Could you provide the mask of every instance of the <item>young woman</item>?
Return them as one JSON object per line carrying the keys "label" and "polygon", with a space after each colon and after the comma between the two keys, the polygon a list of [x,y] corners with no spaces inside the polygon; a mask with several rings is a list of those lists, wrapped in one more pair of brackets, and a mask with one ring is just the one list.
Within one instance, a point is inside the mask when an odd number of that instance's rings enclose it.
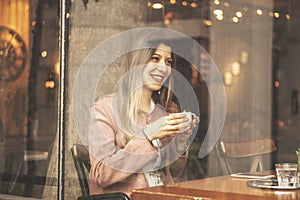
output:
{"label": "young woman", "polygon": [[89,179],[90,193],[93,194],[120,191],[125,193],[129,196],[132,189],[140,188],[172,183],[182,174],[187,160],[187,142],[192,133],[193,126],[200,120],[197,116],[192,122],[186,115],[180,111],[179,105],[173,102],[171,72],[175,62],[174,57],[171,51],[171,45],[164,41],[154,40],[148,40],[147,36],[152,38],[152,33],[147,33],[136,39],[135,44],[139,44],[140,40],[146,40],[151,42],[151,48],[143,48],[135,50],[122,57],[121,65],[127,69],[127,73],[122,77],[116,89],[112,94],[101,97],[94,105],[91,111],[91,118],[89,134],[89,146],[91,165],[91,169]]}

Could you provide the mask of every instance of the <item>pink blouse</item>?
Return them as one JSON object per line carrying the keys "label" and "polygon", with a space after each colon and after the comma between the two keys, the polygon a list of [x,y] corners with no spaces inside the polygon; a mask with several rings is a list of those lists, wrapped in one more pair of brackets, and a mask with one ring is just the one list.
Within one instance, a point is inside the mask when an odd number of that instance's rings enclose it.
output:
{"label": "pink blouse", "polygon": [[[91,109],[91,115],[89,135],[89,146],[91,166],[89,177],[90,194],[94,194],[114,192],[118,191],[123,192],[130,196],[131,190],[140,188],[149,187],[143,171],[144,166],[150,166],[155,162],[158,157],[158,150],[146,139],[142,133],[138,133],[137,136],[129,141],[126,140],[124,135],[118,127],[118,116],[114,116],[113,95],[106,95],[98,100]],[[182,156],[176,154],[175,144],[173,138],[169,137],[161,140],[166,149],[166,160],[165,167],[160,170],[163,177],[164,184],[168,184],[173,183],[182,173],[186,164],[188,153]],[[149,124],[164,115],[166,115],[162,108],[156,105],[154,110],[149,115],[147,120]],[[176,159],[171,158],[176,155]]]}

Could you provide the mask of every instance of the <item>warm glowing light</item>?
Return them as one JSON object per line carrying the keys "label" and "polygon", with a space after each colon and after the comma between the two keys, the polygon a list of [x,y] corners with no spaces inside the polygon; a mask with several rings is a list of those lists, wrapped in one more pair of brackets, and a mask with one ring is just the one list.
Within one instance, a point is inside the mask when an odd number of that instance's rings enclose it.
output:
{"label": "warm glowing light", "polygon": [[212,24],[213,23],[209,20],[203,20],[203,24],[208,25],[206,26],[211,26]]}
{"label": "warm glowing light", "polygon": [[176,0],[170,0],[171,5],[172,4],[176,4]]}
{"label": "warm glowing light", "polygon": [[70,18],[70,13],[66,13],[66,17],[67,19]]}
{"label": "warm glowing light", "polygon": [[152,5],[152,4],[149,0],[147,3],[147,7],[151,7]]}
{"label": "warm glowing light", "polygon": [[36,21],[32,21],[31,25],[34,26],[36,25]]}
{"label": "warm glowing light", "polygon": [[235,16],[235,17],[232,18],[233,22],[236,23],[239,21],[239,18]]}
{"label": "warm glowing light", "polygon": [[237,17],[241,18],[243,16],[242,12],[238,11],[237,10],[236,15]]}
{"label": "warm glowing light", "polygon": [[216,19],[219,20],[223,20],[224,16],[223,18],[223,15],[219,14],[221,15],[216,15]]}
{"label": "warm glowing light", "polygon": [[262,15],[262,13],[263,13],[261,9],[257,9],[256,12],[258,15]]}
{"label": "warm glowing light", "polygon": [[55,81],[53,80],[49,80],[45,82],[45,88],[49,89],[53,89],[55,86]]}
{"label": "warm glowing light", "polygon": [[197,7],[197,3],[193,2],[190,4],[192,8],[196,8]]}
{"label": "warm glowing light", "polygon": [[288,14],[286,14],[285,17],[287,20],[290,20],[290,15]]}
{"label": "warm glowing light", "polygon": [[233,81],[233,76],[231,72],[227,71],[224,73],[224,84],[227,86],[231,86]]}
{"label": "warm glowing light", "polygon": [[220,3],[220,1],[218,0],[214,0],[214,4],[217,5],[221,4]]}
{"label": "warm glowing light", "polygon": [[241,51],[240,60],[241,63],[245,65],[246,64],[248,63],[248,52],[246,51]]}
{"label": "warm glowing light", "polygon": [[234,76],[238,76],[240,73],[241,68],[240,67],[240,63],[238,62],[233,62],[232,65],[232,75]]}
{"label": "warm glowing light", "polygon": [[54,71],[58,76],[60,73],[60,64],[61,63],[57,62],[54,67]]}
{"label": "warm glowing light", "polygon": [[157,2],[158,3],[153,3],[152,8],[155,9],[160,9],[164,6],[162,4]]}
{"label": "warm glowing light", "polygon": [[280,128],[284,128],[285,126],[285,122],[281,120],[278,121],[278,125]]}
{"label": "warm glowing light", "polygon": [[224,6],[227,7],[229,7],[229,2],[224,2]]}
{"label": "warm glowing light", "polygon": [[41,55],[44,59],[47,55],[47,51],[43,50],[45,51],[42,51]]}
{"label": "warm glowing light", "polygon": [[274,82],[274,86],[277,88],[279,88],[280,84],[280,82],[278,80]]}
{"label": "warm glowing light", "polygon": [[187,4],[187,1],[183,1],[181,2],[182,6],[187,6],[188,2]]}
{"label": "warm glowing light", "polygon": [[165,19],[164,22],[165,25],[169,25],[170,24],[170,20],[169,19]]}
{"label": "warm glowing light", "polygon": [[275,18],[279,18],[280,16],[279,12],[274,12],[274,16]]}
{"label": "warm glowing light", "polygon": [[212,12],[216,15],[222,15],[223,13],[223,11],[219,9],[216,9]]}

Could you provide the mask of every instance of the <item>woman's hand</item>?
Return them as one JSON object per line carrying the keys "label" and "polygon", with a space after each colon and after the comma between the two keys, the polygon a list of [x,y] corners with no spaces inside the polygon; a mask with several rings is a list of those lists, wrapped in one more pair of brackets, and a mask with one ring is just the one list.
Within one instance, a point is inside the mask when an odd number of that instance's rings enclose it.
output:
{"label": "woman's hand", "polygon": [[191,123],[184,113],[173,113],[166,116],[162,117],[149,125],[144,129],[144,132],[148,139],[151,141],[155,139],[158,139],[179,134],[179,133],[183,133],[187,130],[191,128]]}
{"label": "woman's hand", "polygon": [[190,125],[188,129],[184,132],[176,135],[176,145],[177,151],[181,154],[185,152],[188,144],[187,143],[187,142],[191,136],[192,135],[192,131],[197,125],[200,121],[200,118],[196,115],[192,113],[193,117],[192,118],[192,122],[191,120]]}

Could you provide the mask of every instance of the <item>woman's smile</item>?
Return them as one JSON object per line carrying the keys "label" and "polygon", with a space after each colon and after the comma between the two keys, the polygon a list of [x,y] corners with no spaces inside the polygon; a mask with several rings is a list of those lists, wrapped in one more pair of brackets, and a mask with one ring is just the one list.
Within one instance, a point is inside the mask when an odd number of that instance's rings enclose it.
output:
{"label": "woman's smile", "polygon": [[165,77],[164,75],[154,75],[150,74],[152,78],[154,81],[160,83],[161,85]]}

